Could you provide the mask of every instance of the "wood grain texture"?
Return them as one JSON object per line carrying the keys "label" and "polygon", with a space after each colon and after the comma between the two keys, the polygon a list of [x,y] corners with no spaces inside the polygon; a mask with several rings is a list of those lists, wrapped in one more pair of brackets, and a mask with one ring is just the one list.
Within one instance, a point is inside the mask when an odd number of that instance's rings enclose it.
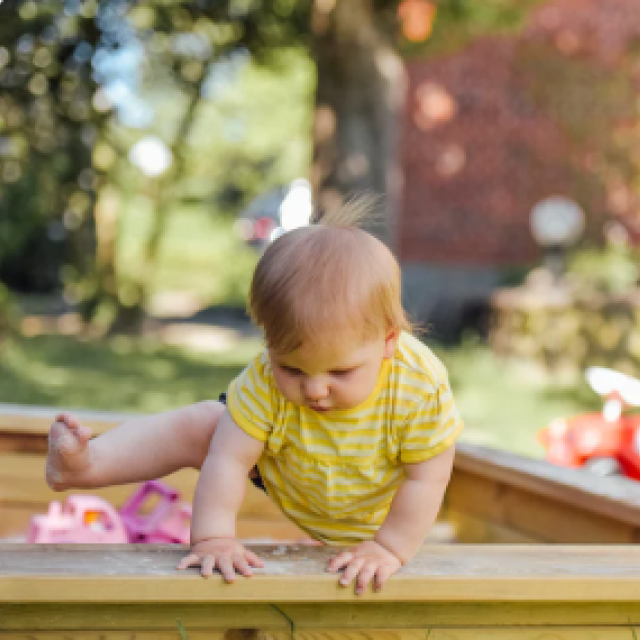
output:
{"label": "wood grain texture", "polygon": [[[563,628],[552,628],[482,629],[466,628],[406,630],[402,631],[382,629],[377,631],[344,633],[337,630],[291,634],[249,629],[236,633],[220,630],[201,631],[189,629],[182,624],[185,640],[294,640],[364,640],[635,640],[637,631],[633,627],[623,628],[604,627],[592,628],[581,627]],[[102,630],[92,631],[56,632],[2,633],[0,638],[12,640],[180,640],[181,636],[177,623],[174,631],[106,631]]]}
{"label": "wood grain texture", "polygon": [[606,626],[627,627],[640,624],[640,603],[548,603],[388,602],[363,602],[355,601],[324,603],[319,602],[270,604],[264,603],[184,603],[92,604],[80,603],[0,604],[0,633],[10,631],[71,631],[98,627],[105,631],[134,630],[171,630],[179,618],[189,630],[220,629],[244,631],[259,629],[263,631],[289,633],[293,627],[296,634],[317,631],[363,634],[392,626],[396,630],[427,629],[441,627],[481,628],[522,627]]}
{"label": "wood grain texture", "polygon": [[555,495],[545,495],[502,481],[498,481],[458,469],[454,475],[447,492],[446,504],[458,513],[463,513],[485,522],[487,529],[495,528],[495,532],[485,531],[485,539],[500,541],[499,529],[512,531],[539,542],[562,543],[632,543],[640,539],[639,527],[629,523],[627,518],[617,518],[612,514],[604,515],[598,507],[598,498],[594,496],[588,506],[571,503],[570,498],[559,492]]}
{"label": "wood grain texture", "polygon": [[518,487],[530,494],[535,494],[572,506],[577,509],[583,509],[619,521],[623,521],[635,526],[640,526],[640,483],[621,477],[602,478],[580,470],[570,469],[552,465],[544,461],[520,456],[499,450],[463,444],[458,444],[455,463],[456,469],[478,477],[501,483],[506,486]]}
{"label": "wood grain texture", "polygon": [[180,633],[177,621],[172,630],[155,630],[151,632],[142,630],[130,631],[106,631],[102,630],[62,631],[53,632],[49,631],[9,632],[0,634],[1,640],[179,640],[183,639],[188,640],[291,640],[290,633],[280,633],[266,632],[259,630],[250,630],[233,633],[226,630],[187,631],[183,625],[184,637]]}
{"label": "wood grain texture", "polygon": [[352,588],[339,587],[336,576],[325,573],[326,563],[336,550],[324,547],[260,545],[251,547],[265,560],[265,568],[256,570],[254,578],[237,580],[233,585],[224,584],[217,576],[209,580],[201,579],[196,569],[178,573],[174,568],[187,550],[187,546],[135,545],[5,545],[0,548],[0,602],[201,602],[205,601],[248,602],[341,602],[347,600],[389,602],[449,601],[464,602],[591,602],[635,602],[640,600],[640,549],[634,546],[494,545],[428,545],[378,593],[369,592],[356,597]]}
{"label": "wood grain texture", "polygon": [[38,407],[34,406],[0,403],[0,431],[8,433],[23,434],[30,434],[46,438],[50,426],[56,415],[65,411],[73,412],[79,421],[92,428],[96,435],[114,427],[122,422],[135,416],[135,414],[127,413],[92,411],[77,409],[66,409],[51,407]]}

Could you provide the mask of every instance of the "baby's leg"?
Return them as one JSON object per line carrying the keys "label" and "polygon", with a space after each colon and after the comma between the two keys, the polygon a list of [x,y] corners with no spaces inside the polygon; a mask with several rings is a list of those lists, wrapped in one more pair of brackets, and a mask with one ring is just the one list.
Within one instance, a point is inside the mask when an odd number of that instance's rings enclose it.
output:
{"label": "baby's leg", "polygon": [[170,412],[133,419],[93,439],[89,429],[78,424],[76,420],[67,414],[60,415],[50,429],[46,473],[47,484],[57,491],[71,488],[94,488],[117,484],[124,484],[154,479],[186,467],[200,468],[208,452],[209,444],[221,415],[225,410],[225,406],[213,400],[192,405]]}

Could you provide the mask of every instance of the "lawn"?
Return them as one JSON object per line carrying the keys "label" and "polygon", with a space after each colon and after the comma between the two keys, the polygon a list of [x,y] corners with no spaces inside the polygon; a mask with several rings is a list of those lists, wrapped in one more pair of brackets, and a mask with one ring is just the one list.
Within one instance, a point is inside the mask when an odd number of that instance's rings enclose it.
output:
{"label": "lawn", "polygon": [[[168,346],[156,338],[136,339],[125,337],[81,341],[65,334],[7,338],[0,346],[0,402],[138,412],[157,412],[207,398],[215,398],[261,346],[259,337],[239,337],[206,352],[187,347]],[[537,431],[554,417],[573,414],[598,407],[599,400],[584,383],[557,387],[551,379],[524,365],[497,359],[485,345],[475,343],[448,349],[434,348],[448,367],[457,402],[466,424],[464,439],[469,442],[498,447],[533,456],[541,456],[543,452],[536,439]]]}

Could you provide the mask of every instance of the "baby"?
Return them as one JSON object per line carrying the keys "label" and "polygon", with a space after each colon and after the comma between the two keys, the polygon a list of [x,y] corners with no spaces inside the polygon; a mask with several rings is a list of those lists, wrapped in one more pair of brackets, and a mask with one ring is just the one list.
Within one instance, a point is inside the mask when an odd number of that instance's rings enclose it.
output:
{"label": "baby", "polygon": [[271,244],[259,261],[252,282],[249,305],[253,321],[265,331],[266,347],[229,386],[226,403],[207,401],[159,415],[134,419],[90,441],[91,431],[66,413],[58,417],[50,430],[46,480],[53,489],[89,488],[140,481],[160,477],[185,467],[201,468],[194,498],[190,553],[178,567],[200,566],[202,576],[211,576],[215,567],[229,583],[238,573],[247,577],[263,562],[236,539],[236,518],[244,497],[247,475],[274,500],[286,516],[315,539],[327,544],[347,546],[328,562],[328,572],[342,571],[340,585],[355,583],[355,593],[362,593],[372,581],[376,590],[415,554],[436,519],[452,469],[455,440],[462,428],[443,365],[423,343],[413,337],[400,298],[400,269],[386,246],[359,227],[369,212],[360,202],[328,213],[319,224],[290,231]]}

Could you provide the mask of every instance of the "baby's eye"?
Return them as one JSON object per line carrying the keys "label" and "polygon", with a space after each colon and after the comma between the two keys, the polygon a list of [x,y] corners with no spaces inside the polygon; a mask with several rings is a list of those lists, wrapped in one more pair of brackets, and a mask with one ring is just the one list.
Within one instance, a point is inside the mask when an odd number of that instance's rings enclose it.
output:
{"label": "baby's eye", "polygon": [[354,372],[356,368],[350,368],[352,369],[340,370],[336,370],[329,372],[333,375],[337,377],[345,377]]}
{"label": "baby's eye", "polygon": [[300,375],[301,371],[298,369],[290,367],[285,366],[281,366],[281,369],[285,372],[290,375]]}

